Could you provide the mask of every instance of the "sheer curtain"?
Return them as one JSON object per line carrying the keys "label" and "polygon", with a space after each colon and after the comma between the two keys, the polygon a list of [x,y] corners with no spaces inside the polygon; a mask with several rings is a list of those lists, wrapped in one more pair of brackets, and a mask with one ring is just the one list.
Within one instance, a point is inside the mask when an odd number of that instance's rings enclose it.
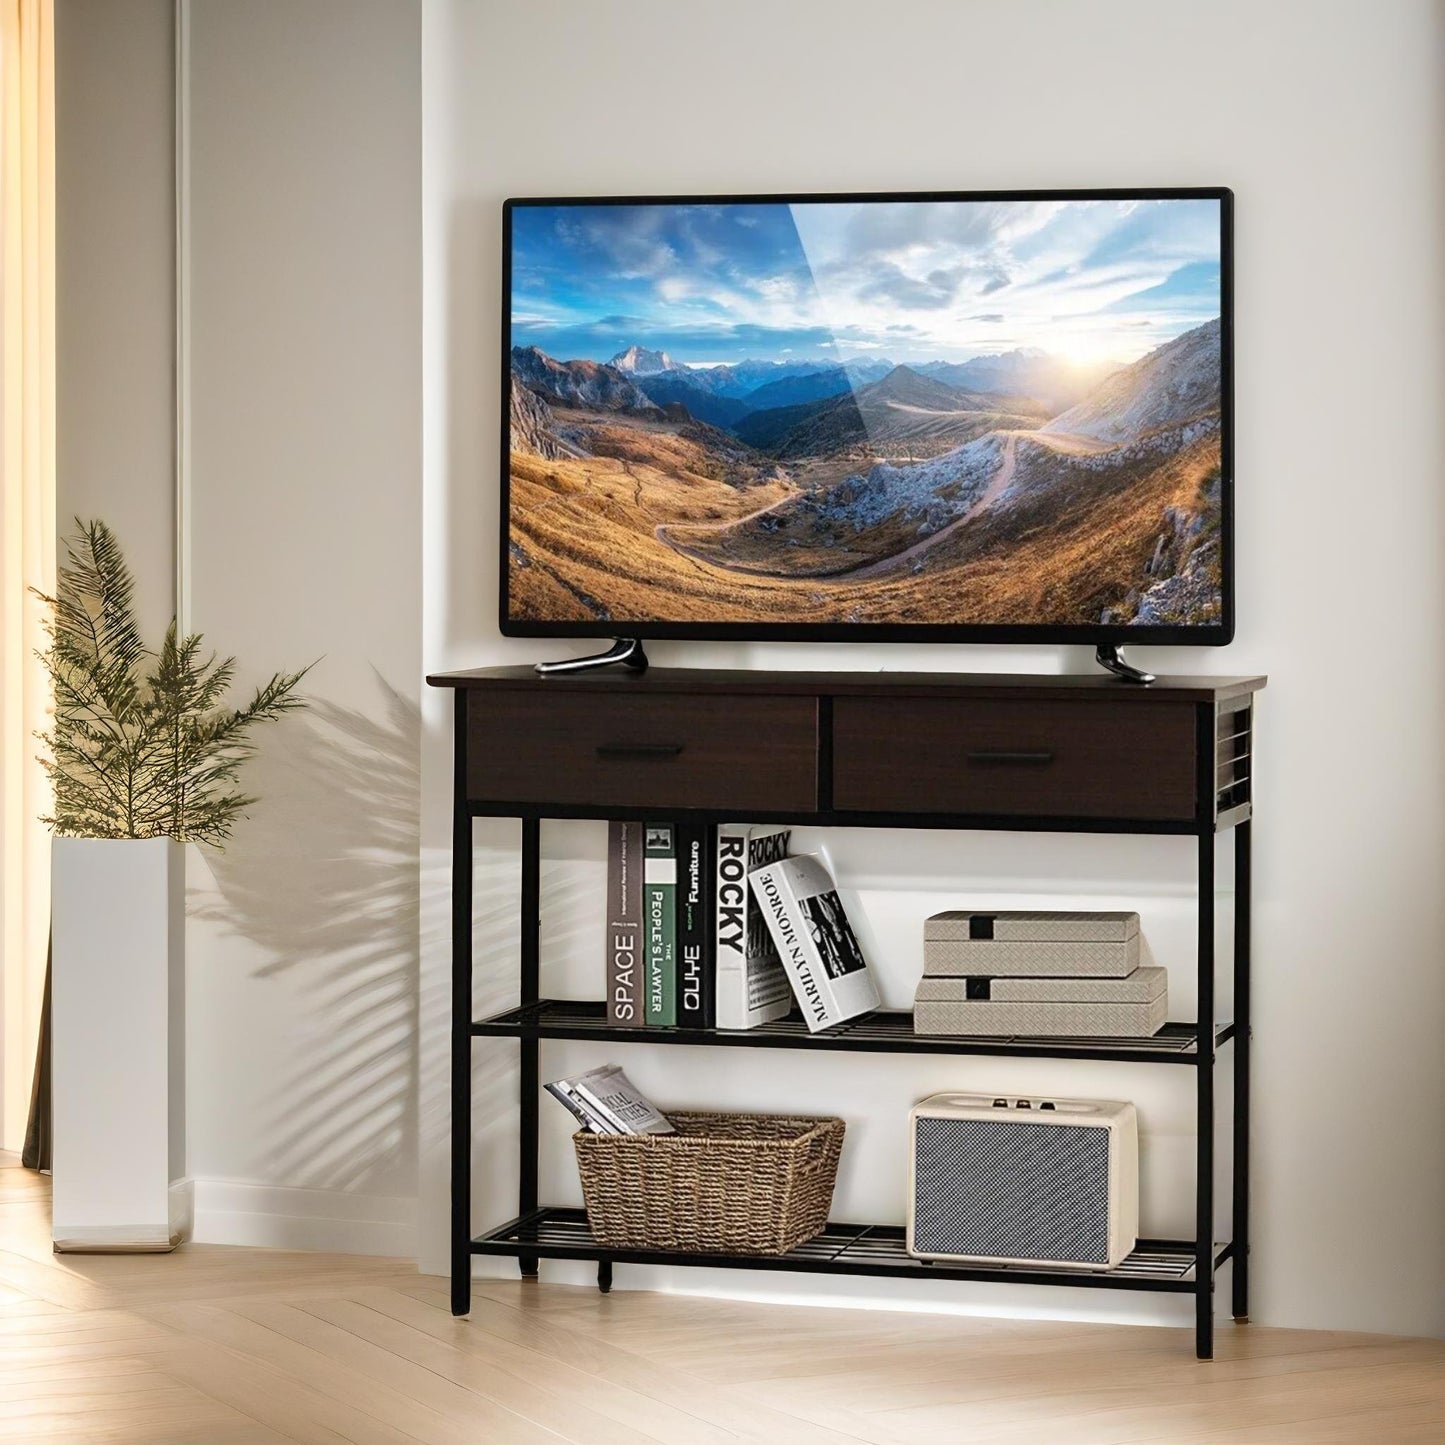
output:
{"label": "sheer curtain", "polygon": [[35,733],[44,723],[49,687],[34,652],[43,645],[42,606],[28,589],[53,590],[55,565],[53,34],[52,0],[0,0],[0,297],[0,388],[3,392],[3,447],[0,451],[0,802],[0,1052],[0,1145],[19,1150],[24,1136],[41,1021],[49,920],[49,838],[37,818],[48,810],[46,781],[36,759]]}

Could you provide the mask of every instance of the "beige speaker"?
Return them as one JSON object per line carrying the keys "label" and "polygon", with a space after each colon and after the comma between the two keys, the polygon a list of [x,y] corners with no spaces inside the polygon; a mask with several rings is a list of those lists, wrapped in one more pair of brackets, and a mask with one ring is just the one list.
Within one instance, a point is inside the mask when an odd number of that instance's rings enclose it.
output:
{"label": "beige speaker", "polygon": [[1135,1248],[1138,1230],[1138,1156],[1136,1112],[1132,1103],[950,1093],[925,1098],[910,1113],[910,1197],[906,1243],[910,1254],[927,1259],[1107,1270],[1116,1266]]}

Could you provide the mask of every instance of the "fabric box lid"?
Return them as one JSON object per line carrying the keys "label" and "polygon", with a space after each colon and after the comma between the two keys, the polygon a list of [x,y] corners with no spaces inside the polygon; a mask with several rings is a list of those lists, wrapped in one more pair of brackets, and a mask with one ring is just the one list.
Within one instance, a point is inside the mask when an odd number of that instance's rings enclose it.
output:
{"label": "fabric box lid", "polygon": [[1135,912],[1006,911],[952,910],[936,914],[927,919],[924,926],[924,941],[956,941],[990,939],[1002,941],[1123,942],[1139,932],[1139,915]]}
{"label": "fabric box lid", "polygon": [[1167,970],[1158,966],[1145,966],[1122,978],[1087,977],[1003,978],[923,976],[915,999],[934,1002],[992,1001],[997,1002],[1151,1002],[1167,992]]}
{"label": "fabric box lid", "polygon": [[1122,978],[1134,972],[1142,962],[1141,934],[1122,942],[1073,941],[925,940],[923,946],[924,972],[929,975],[975,977],[1099,977]]}

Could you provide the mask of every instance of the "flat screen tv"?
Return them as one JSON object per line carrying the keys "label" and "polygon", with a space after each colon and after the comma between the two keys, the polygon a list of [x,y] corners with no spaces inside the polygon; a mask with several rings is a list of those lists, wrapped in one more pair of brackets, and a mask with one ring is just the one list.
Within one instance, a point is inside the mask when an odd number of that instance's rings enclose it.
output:
{"label": "flat screen tv", "polygon": [[508,200],[504,209],[502,631],[511,636],[1220,644],[1232,637],[1231,193],[1224,189]]}

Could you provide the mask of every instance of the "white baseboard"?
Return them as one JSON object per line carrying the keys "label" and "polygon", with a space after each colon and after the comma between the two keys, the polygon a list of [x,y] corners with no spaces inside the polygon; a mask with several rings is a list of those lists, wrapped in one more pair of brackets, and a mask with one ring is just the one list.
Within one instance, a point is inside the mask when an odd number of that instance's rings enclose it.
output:
{"label": "white baseboard", "polygon": [[416,1248],[416,1204],[413,1199],[277,1186],[229,1180],[197,1178],[193,1181],[194,1217],[191,1237],[195,1242],[394,1257],[414,1260]]}

